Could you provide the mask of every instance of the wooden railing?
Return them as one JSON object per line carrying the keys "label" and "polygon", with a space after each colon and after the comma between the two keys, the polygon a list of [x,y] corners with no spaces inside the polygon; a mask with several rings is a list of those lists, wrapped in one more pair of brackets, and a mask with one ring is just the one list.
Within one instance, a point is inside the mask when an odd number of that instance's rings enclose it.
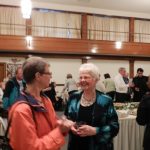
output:
{"label": "wooden railing", "polygon": [[121,40],[119,41],[129,42],[129,32],[124,32],[114,31],[100,30],[95,30],[89,29],[88,32],[88,39],[93,40],[104,40],[113,41],[117,41]]}
{"label": "wooden railing", "polygon": [[[59,38],[72,39],[70,38],[77,39],[81,39],[81,33],[82,33],[81,29],[77,28],[72,28],[66,27],[68,28],[63,27],[45,26],[37,26],[22,24],[14,24],[4,23],[0,23],[0,35],[14,35],[12,36],[19,35],[23,36],[30,35],[36,37],[52,37]],[[134,37],[134,42],[149,43],[150,43],[150,34],[146,33],[132,33],[126,32],[112,31],[100,30],[96,30],[88,29],[87,39],[90,40],[99,40],[112,41],[116,41],[129,42],[129,37],[132,36]],[[39,31],[44,33],[39,35],[34,32],[36,30],[41,30]],[[18,33],[20,32],[16,30],[21,30],[22,32]],[[53,34],[49,33],[52,32],[53,32]]]}
{"label": "wooden railing", "polygon": [[[67,28],[63,27],[45,26],[35,26],[31,25],[17,24],[0,23],[0,35],[20,35],[24,36],[29,35],[30,32],[32,37],[32,35],[39,37],[49,37],[66,38],[76,38],[81,39],[81,29],[76,28],[72,28],[68,27]],[[36,32],[35,30],[40,30],[41,34],[42,32],[45,34],[38,36],[40,35],[35,35],[37,34],[33,32],[35,31]],[[20,34],[13,34],[18,30],[20,30],[21,29],[25,31],[21,32],[20,33]],[[53,33],[51,36],[50,32],[54,32]],[[78,34],[76,35],[75,33],[77,32]],[[21,34],[23,33],[24,33],[26,34]],[[6,31],[7,29],[7,33]]]}

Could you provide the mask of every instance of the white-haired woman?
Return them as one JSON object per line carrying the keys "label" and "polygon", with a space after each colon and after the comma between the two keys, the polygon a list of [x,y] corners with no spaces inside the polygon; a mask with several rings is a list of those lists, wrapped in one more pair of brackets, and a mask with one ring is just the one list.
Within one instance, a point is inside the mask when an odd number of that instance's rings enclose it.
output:
{"label": "white-haired woman", "polygon": [[76,122],[76,125],[72,127],[72,129],[69,135],[69,137],[68,150],[81,150],[85,149],[88,150],[111,150],[113,149],[113,145],[112,140],[114,136],[116,136],[119,130],[118,118],[116,112],[114,108],[112,99],[109,97],[103,94],[95,89],[97,81],[99,80],[99,71],[97,67],[93,64],[89,63],[85,64],[82,64],[79,69],[79,81],[82,91],[83,92],[77,92],[71,95],[69,99],[65,114],[68,118]]}

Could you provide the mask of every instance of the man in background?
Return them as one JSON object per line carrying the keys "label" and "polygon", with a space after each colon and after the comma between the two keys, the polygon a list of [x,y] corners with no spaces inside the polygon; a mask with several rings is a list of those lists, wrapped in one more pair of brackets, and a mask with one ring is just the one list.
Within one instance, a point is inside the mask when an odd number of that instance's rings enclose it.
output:
{"label": "man in background", "polygon": [[4,89],[4,94],[2,99],[3,107],[4,109],[8,109],[15,101],[18,96],[19,98],[20,93],[25,87],[25,82],[23,80],[23,75],[22,68],[20,65],[16,70],[15,75],[16,76],[8,80],[8,82],[6,84],[5,91]]}
{"label": "man in background", "polygon": [[124,67],[120,67],[118,71],[119,72],[117,76],[115,77],[114,82],[115,80],[116,94],[116,102],[126,102],[130,101],[130,98],[128,93],[128,89],[130,86],[130,84],[125,81],[124,78],[126,78],[126,69]]}
{"label": "man in background", "polygon": [[137,102],[141,101],[141,99],[145,94],[148,90],[147,84],[148,78],[148,77],[143,75],[144,70],[142,68],[138,68],[137,71],[137,75],[133,78],[133,82],[132,80],[134,86],[133,87],[134,96],[133,97],[133,101]]}

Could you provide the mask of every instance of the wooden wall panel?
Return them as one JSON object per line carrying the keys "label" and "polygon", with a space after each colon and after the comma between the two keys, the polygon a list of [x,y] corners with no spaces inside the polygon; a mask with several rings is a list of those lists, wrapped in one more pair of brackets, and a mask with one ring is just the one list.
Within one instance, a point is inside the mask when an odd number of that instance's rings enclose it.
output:
{"label": "wooden wall panel", "polygon": [[92,48],[96,48],[97,49],[97,53],[93,55],[105,55],[120,56],[135,56],[133,57],[139,56],[146,57],[150,57],[150,44],[143,43],[123,42],[122,47],[121,49],[116,49],[115,46],[115,42],[106,41],[86,40],[69,39],[55,38],[47,38],[33,37],[33,39],[31,43],[31,49],[27,44],[26,39],[25,37],[17,36],[0,36],[0,51],[20,52],[45,53],[67,54],[83,54],[92,55],[94,54],[91,52]]}

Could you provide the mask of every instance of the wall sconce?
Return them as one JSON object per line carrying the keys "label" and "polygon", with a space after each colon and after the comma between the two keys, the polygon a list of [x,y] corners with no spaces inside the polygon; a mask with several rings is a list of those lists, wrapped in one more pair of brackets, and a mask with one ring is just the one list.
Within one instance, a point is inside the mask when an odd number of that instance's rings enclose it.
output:
{"label": "wall sconce", "polygon": [[92,58],[89,56],[84,57],[88,60]]}
{"label": "wall sconce", "polygon": [[31,49],[32,47],[32,36],[26,36],[26,41],[27,47]]}
{"label": "wall sconce", "polygon": [[32,7],[31,0],[21,0],[21,9],[23,16],[23,18],[28,19],[30,18],[31,14]]}
{"label": "wall sconce", "polygon": [[115,46],[117,49],[121,49],[122,47],[122,42],[118,41],[116,42],[116,46]]}
{"label": "wall sconce", "polygon": [[92,54],[93,53],[97,53],[97,49],[99,48],[95,47],[91,49]]}

